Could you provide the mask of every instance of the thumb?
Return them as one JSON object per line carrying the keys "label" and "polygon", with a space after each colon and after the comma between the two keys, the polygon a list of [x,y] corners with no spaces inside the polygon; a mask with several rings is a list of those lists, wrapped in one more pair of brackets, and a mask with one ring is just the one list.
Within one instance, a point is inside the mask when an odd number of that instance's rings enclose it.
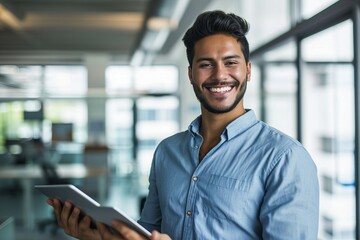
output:
{"label": "thumb", "polygon": [[153,232],[152,230],[151,239],[152,240],[160,240],[160,233],[158,231],[154,230]]}

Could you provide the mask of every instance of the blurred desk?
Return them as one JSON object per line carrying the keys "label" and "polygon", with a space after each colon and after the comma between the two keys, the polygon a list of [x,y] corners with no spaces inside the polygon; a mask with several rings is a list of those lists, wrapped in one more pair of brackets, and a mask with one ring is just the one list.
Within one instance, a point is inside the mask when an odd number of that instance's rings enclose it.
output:
{"label": "blurred desk", "polygon": [[[34,191],[34,187],[33,180],[40,179],[44,178],[42,170],[39,165],[12,165],[10,166],[2,166],[0,169],[0,179],[13,179],[20,180],[23,187],[23,210],[24,226],[29,229],[33,229],[34,227],[33,203],[32,192]],[[106,195],[106,183],[107,169],[101,167],[87,166],[83,164],[79,164],[61,164],[57,165],[57,172],[60,178],[69,179],[83,179],[90,178],[94,177],[98,179],[98,191],[99,203],[104,202]]]}

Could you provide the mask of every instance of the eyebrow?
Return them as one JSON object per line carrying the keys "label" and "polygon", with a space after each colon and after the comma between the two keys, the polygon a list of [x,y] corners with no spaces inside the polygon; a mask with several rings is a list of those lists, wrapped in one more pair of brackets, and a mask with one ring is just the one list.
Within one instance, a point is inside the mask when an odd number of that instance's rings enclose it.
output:
{"label": "eyebrow", "polygon": [[[234,59],[238,59],[242,58],[240,56],[235,54],[236,55],[231,55],[223,57],[222,60],[226,60],[236,58]],[[214,59],[209,57],[202,57],[196,60],[197,63],[203,61],[214,61]]]}

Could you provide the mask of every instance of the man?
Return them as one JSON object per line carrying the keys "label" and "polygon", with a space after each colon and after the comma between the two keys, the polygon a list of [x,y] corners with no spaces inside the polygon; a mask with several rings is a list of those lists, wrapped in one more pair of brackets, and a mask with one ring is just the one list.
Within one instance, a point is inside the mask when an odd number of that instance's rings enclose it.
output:
{"label": "man", "polygon": [[[189,64],[188,75],[196,95],[201,105],[201,115],[190,124],[188,130],[174,135],[162,141],[155,151],[150,174],[149,194],[140,218],[139,223],[153,233],[153,239],[238,239],[317,239],[319,203],[319,190],[316,167],[310,156],[300,143],[257,119],[253,111],[244,108],[244,96],[247,84],[251,76],[251,63],[249,59],[249,46],[245,36],[249,27],[245,20],[233,14],[229,14],[219,11],[211,11],[199,15],[194,24],[186,33],[183,39],[186,47]],[[86,218],[78,223],[78,209],[72,211],[69,202],[62,209],[56,200],[48,200],[54,207],[60,224],[68,234],[81,238],[87,234],[92,239],[120,239],[110,233],[102,224],[98,224],[98,230],[89,230],[90,219]],[[119,222],[114,221],[114,226],[122,235],[124,239],[142,239],[138,235]]]}

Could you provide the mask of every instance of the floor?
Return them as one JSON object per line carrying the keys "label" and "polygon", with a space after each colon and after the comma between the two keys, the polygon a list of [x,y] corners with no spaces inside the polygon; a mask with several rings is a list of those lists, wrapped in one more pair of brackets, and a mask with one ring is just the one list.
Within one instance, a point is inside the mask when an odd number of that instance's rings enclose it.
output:
{"label": "floor", "polygon": [[[37,240],[41,239],[64,240],[69,240],[74,239],[64,234],[62,230],[59,228],[54,236],[49,227],[42,231],[38,229],[39,222],[45,219],[51,219],[52,215],[51,208],[46,203],[46,197],[39,193],[33,192],[34,202],[34,210],[35,224],[36,228],[27,230],[23,227],[22,218],[21,202],[22,198],[21,189],[17,192],[16,189],[13,191],[6,191],[6,194],[0,192],[0,218],[4,219],[7,216],[13,216],[15,220],[15,236],[14,240]],[[122,210],[135,220],[139,217],[140,199],[146,192],[144,194],[144,187],[140,188],[141,184],[139,184],[138,178],[130,177],[124,177],[120,178],[115,178],[110,181],[109,192],[108,197],[102,205],[107,206],[112,206]]]}

